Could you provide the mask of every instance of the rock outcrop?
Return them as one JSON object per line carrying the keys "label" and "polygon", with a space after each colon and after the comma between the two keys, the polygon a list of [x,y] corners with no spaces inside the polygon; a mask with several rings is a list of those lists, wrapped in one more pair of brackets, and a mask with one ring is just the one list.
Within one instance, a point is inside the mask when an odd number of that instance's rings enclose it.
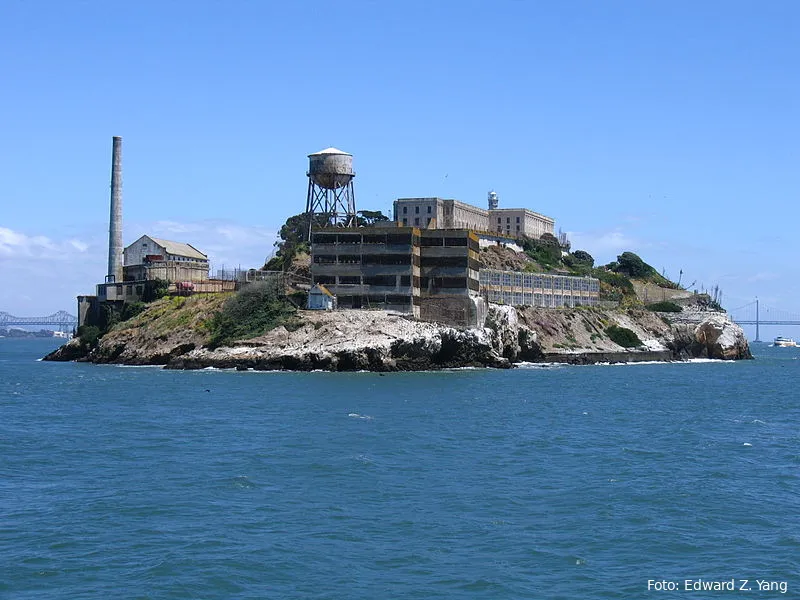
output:
{"label": "rock outcrop", "polygon": [[[595,308],[551,309],[489,305],[484,329],[460,329],[438,324],[415,321],[404,316],[382,311],[299,311],[301,326],[291,331],[281,326],[253,339],[241,340],[228,347],[208,348],[201,317],[192,313],[177,319],[171,314],[173,326],[165,328],[161,321],[144,316],[130,327],[122,324],[104,336],[90,354],[76,339],[48,356],[47,360],[86,360],[98,363],[163,365],[175,369],[224,368],[266,370],[396,371],[425,370],[465,366],[507,368],[520,361],[557,361],[579,363],[649,360],[678,360],[701,357],[727,360],[751,358],[744,332],[722,312],[700,311],[662,315],[644,310],[603,310]],[[605,332],[611,324],[630,329],[643,343],[637,348],[621,348]]]}
{"label": "rock outcrop", "polygon": [[712,313],[696,323],[690,322],[677,323],[672,326],[674,335],[671,347],[677,358],[706,358],[724,360],[736,360],[752,358],[747,340],[741,327],[727,318],[724,313]]}

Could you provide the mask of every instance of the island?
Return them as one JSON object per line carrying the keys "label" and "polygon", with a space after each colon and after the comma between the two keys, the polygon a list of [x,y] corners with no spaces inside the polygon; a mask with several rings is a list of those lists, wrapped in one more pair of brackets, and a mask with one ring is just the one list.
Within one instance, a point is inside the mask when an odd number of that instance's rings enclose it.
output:
{"label": "island", "polygon": [[524,362],[594,363],[687,360],[697,358],[732,360],[752,358],[745,335],[709,293],[685,289],[664,278],[632,252],[621,254],[613,264],[594,268],[592,257],[583,251],[542,253],[543,243],[520,252],[498,244],[482,249],[478,255],[482,267],[504,273],[535,273],[559,272],[596,275],[600,283],[599,302],[593,305],[542,307],[487,302],[478,327],[423,320],[398,311],[364,307],[359,309],[308,310],[308,286],[291,282],[310,281],[311,257],[302,242],[265,265],[264,273],[280,273],[282,277],[253,282],[234,292],[196,293],[162,287],[151,301],[132,304],[110,314],[102,326],[82,327],[77,337],[44,358],[130,365],[161,365],[169,369],[195,369],[212,368],[247,370],[407,371],[470,367],[510,368]]}

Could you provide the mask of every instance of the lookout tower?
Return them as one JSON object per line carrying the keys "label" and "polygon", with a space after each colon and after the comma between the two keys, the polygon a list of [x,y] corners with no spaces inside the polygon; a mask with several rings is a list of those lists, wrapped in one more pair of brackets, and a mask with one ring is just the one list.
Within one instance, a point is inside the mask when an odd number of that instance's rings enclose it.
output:
{"label": "lookout tower", "polygon": [[499,199],[497,193],[494,191],[488,191],[488,206],[489,210],[496,210],[499,205]]}
{"label": "lookout tower", "polygon": [[306,209],[309,224],[308,237],[310,241],[312,223],[318,223],[324,218],[327,226],[354,227],[356,224],[356,213],[353,180],[355,176],[352,167],[352,155],[332,147],[309,155],[309,169],[307,175],[309,179]]}

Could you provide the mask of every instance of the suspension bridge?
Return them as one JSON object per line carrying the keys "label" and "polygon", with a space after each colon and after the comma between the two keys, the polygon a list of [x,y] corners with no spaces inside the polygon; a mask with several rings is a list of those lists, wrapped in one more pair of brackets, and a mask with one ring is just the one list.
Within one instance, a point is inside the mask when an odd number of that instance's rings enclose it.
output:
{"label": "suspension bridge", "polygon": [[0,328],[6,328],[12,326],[48,326],[57,327],[62,331],[66,331],[77,326],[77,318],[63,310],[50,315],[41,317],[20,317],[14,316],[6,312],[0,312]]}
{"label": "suspension bridge", "polygon": [[749,303],[728,311],[730,318],[739,325],[755,325],[756,331],[755,341],[759,341],[759,326],[764,325],[793,326],[800,326],[800,314],[778,309],[772,308],[760,303],[758,299]]}

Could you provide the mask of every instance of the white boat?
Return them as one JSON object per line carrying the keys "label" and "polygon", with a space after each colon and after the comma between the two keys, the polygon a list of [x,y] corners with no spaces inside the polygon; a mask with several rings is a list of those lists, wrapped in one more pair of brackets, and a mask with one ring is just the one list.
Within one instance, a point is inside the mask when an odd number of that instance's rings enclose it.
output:
{"label": "white boat", "polygon": [[793,339],[779,336],[774,339],[773,346],[778,347],[797,347],[798,345]]}

